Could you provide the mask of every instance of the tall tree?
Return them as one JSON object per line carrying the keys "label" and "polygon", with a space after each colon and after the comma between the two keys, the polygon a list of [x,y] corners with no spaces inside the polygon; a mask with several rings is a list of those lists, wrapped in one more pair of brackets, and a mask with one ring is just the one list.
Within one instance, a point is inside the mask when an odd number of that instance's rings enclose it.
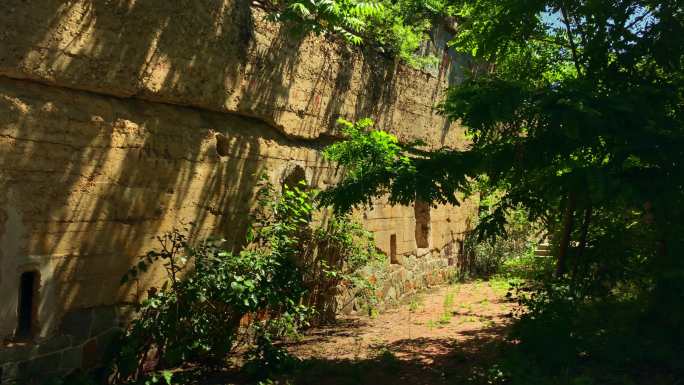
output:
{"label": "tall tree", "polygon": [[[583,261],[588,261],[587,274],[610,271],[611,280],[619,280],[633,262],[661,277],[684,277],[681,258],[684,192],[684,7],[676,1],[620,0],[483,0],[450,2],[458,21],[458,33],[451,45],[476,57],[490,69],[484,73],[474,73],[463,83],[450,89],[440,109],[445,116],[462,124],[471,140],[467,150],[440,149],[432,152],[409,144],[387,147],[387,138],[378,136],[372,130],[358,131],[329,150],[332,158],[351,169],[346,179],[322,198],[342,211],[367,201],[371,197],[388,194],[391,202],[406,204],[418,199],[431,202],[459,204],[458,192],[473,192],[473,181],[486,180],[489,187],[504,192],[497,205],[479,226],[482,235],[502,232],[507,210],[521,205],[529,209],[531,219],[541,221],[557,233],[558,275],[563,275],[572,244],[579,244]],[[624,250],[614,251],[617,242]]]}

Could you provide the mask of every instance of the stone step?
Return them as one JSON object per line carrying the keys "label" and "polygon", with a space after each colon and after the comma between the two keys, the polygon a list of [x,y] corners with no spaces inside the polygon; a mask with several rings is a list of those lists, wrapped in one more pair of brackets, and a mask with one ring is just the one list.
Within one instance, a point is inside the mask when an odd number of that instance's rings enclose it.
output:
{"label": "stone step", "polygon": [[538,244],[535,250],[535,255],[538,256],[551,256],[552,254],[552,245],[547,243],[541,243],[539,244]]}

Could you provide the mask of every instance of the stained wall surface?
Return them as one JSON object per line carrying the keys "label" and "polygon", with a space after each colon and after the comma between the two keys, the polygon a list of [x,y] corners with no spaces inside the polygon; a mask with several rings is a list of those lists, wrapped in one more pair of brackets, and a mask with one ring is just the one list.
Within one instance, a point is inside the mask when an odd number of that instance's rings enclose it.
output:
{"label": "stained wall surface", "polygon": [[[174,1],[160,0],[132,1],[36,1],[4,0],[0,14],[0,294],[0,339],[5,338],[5,348],[0,348],[0,364],[36,356],[29,346],[19,353],[9,345],[17,326],[19,276],[29,270],[39,274],[34,343],[64,334],[73,323],[86,322],[91,333],[75,342],[64,343],[56,364],[59,368],[71,350],[79,349],[77,362],[85,365],[85,349],[101,343],[96,320],[108,311],[90,311],[137,300],[155,280],[155,271],[134,284],[119,286],[120,276],[143,254],[156,246],[154,236],[184,223],[195,222],[193,237],[222,233],[236,242],[242,237],[248,212],[253,206],[258,175],[265,171],[273,183],[280,183],[294,167],[301,167],[309,184],[323,189],[340,178],[340,170],[323,159],[320,150],[338,136],[334,122],[339,117],[354,119],[367,116],[376,120],[378,127],[394,133],[402,140],[424,139],[430,147],[463,146],[461,129],[440,117],[434,109],[447,85],[448,60],[444,61],[437,76],[428,75],[374,54],[351,49],[331,39],[320,37],[294,37],[277,25],[266,22],[262,13],[241,0]],[[381,200],[359,214],[383,251],[395,250],[399,261],[428,253],[441,261],[421,265],[441,269],[469,226],[474,211],[472,201],[458,207],[443,206],[430,209],[429,247],[418,253],[416,242],[416,220],[414,207],[391,206]]]}

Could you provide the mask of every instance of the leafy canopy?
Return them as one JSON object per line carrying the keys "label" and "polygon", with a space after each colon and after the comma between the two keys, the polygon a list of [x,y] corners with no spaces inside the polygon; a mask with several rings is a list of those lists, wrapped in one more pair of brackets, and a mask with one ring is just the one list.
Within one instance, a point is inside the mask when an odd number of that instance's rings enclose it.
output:
{"label": "leafy canopy", "polygon": [[[642,211],[646,200],[658,206],[663,220],[678,212],[682,177],[682,70],[684,48],[681,38],[683,13],[682,7],[670,2],[633,1],[623,2],[586,1],[501,1],[482,0],[451,2],[459,21],[459,34],[452,43],[456,49],[475,54],[488,66],[487,71],[472,74],[464,83],[450,89],[441,106],[444,115],[463,124],[471,141],[468,151],[444,150],[418,153],[413,146],[403,146],[401,151],[392,150],[393,164],[369,151],[353,159],[332,157],[345,165],[354,164],[357,171],[338,187],[340,200],[326,195],[339,209],[347,209],[370,196],[389,192],[394,203],[408,203],[417,196],[437,202],[458,203],[457,193],[470,191],[472,179],[486,175],[489,183],[506,191],[499,204],[503,209],[521,204],[530,208],[534,217],[543,218],[556,211],[561,200],[571,192],[578,194],[582,204],[614,209],[616,204]],[[369,141],[373,134],[369,132],[362,138],[350,137],[351,142]],[[495,211],[495,216],[501,220],[504,213]]]}
{"label": "leafy canopy", "polygon": [[[527,355],[521,362],[544,363],[551,383],[580,383],[557,381],[558,373],[571,373],[587,363],[615,366],[617,373],[630,373],[662,368],[681,379],[681,347],[684,342],[684,208],[684,6],[678,1],[624,0],[450,0],[449,4],[458,23],[457,34],[451,44],[457,50],[472,55],[480,62],[462,83],[449,89],[439,109],[448,119],[462,123],[470,142],[466,150],[427,149],[397,142],[391,135],[380,141],[372,130],[351,133],[346,141],[329,149],[329,157],[351,170],[347,178],[321,198],[341,212],[386,194],[391,203],[409,204],[415,200],[459,204],[463,194],[484,193],[489,206],[477,227],[481,237],[504,234],[510,214],[521,207],[528,213],[530,221],[541,224],[551,237],[557,262],[556,279],[545,279],[522,304],[530,312],[523,316],[512,338],[521,341],[520,348]],[[519,373],[519,383],[538,383]],[[579,351],[591,359],[578,358]]]}
{"label": "leafy canopy", "polygon": [[465,151],[443,149],[431,151],[395,142],[391,137],[379,143],[371,131],[351,134],[346,143],[331,147],[328,156],[353,170],[347,178],[321,198],[341,211],[388,193],[390,202],[408,204],[417,199],[438,203],[459,204],[461,195],[484,190],[501,192],[478,227],[482,236],[504,233],[507,212],[523,206],[533,221],[541,222],[554,237],[559,259],[558,274],[565,273],[564,254],[573,254],[574,273],[612,284],[646,274],[650,279],[639,278],[639,286],[647,291],[670,286],[669,293],[684,293],[681,232],[684,221],[684,120],[684,38],[684,11],[679,3],[664,1],[476,1],[451,1],[459,21],[459,33],[452,43],[456,49],[476,55],[483,64],[462,83],[449,89],[440,109],[448,119],[461,122],[471,143]]}
{"label": "leafy canopy", "polygon": [[434,24],[439,23],[451,14],[452,9],[445,0],[271,0],[263,0],[255,2],[262,8],[266,10],[272,19],[287,23],[295,33],[304,33],[329,34],[343,38],[347,42],[355,45],[366,44],[390,55],[398,57],[415,68],[434,63],[437,59],[433,57],[421,57],[417,52],[422,43],[430,39],[428,35]]}

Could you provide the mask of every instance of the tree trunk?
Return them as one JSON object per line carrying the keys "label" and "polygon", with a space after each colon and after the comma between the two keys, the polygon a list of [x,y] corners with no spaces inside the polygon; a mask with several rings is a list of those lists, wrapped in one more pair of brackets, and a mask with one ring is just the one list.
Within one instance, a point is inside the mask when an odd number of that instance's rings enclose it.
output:
{"label": "tree trunk", "polygon": [[[645,224],[655,227],[657,233],[659,234],[663,233],[658,229],[655,216],[653,212],[653,205],[651,201],[646,201],[643,206],[645,211],[644,220]],[[667,244],[664,237],[660,236],[656,241],[656,254],[661,257],[665,257],[667,254]]]}
{"label": "tree trunk", "polygon": [[563,217],[561,238],[558,251],[556,271],[556,276],[560,277],[564,275],[567,256],[574,220],[574,212],[576,201],[575,193],[571,192],[568,196],[567,203]]}
{"label": "tree trunk", "polygon": [[581,229],[580,242],[578,252],[574,262],[573,279],[577,276],[579,270],[579,266],[585,250],[588,236],[588,230],[591,220],[593,209],[589,203],[585,209],[584,217]]}
{"label": "tree trunk", "polygon": [[565,26],[567,34],[568,42],[570,47],[571,53],[576,70],[577,70],[578,76],[582,76],[581,66],[579,62],[579,58],[576,45],[574,39],[571,23],[570,17],[565,6],[561,6],[560,10],[562,17],[562,21]]}
{"label": "tree trunk", "polygon": [[585,209],[584,217],[581,230],[580,241],[578,252],[578,258],[582,257],[585,250],[588,236],[588,230],[591,220],[593,209],[590,203]]}

